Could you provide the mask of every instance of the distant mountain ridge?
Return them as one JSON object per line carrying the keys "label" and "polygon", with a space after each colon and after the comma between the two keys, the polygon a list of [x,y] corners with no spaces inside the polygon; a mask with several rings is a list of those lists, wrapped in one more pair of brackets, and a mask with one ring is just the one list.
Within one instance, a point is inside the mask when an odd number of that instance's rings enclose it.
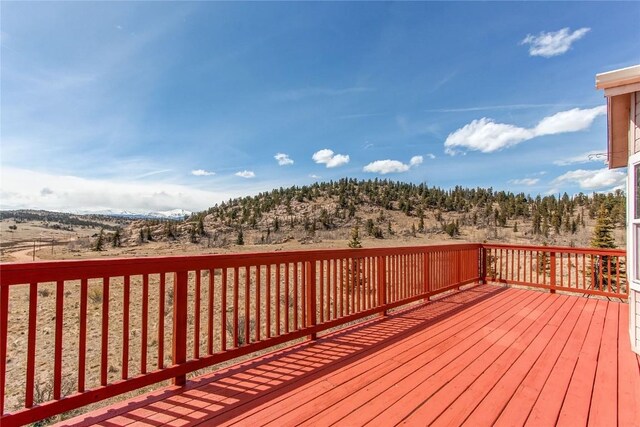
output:
{"label": "distant mountain ridge", "polygon": [[187,217],[191,216],[192,212],[184,209],[176,209],[164,211],[150,211],[142,213],[140,212],[134,212],[123,210],[118,210],[109,209],[105,210],[99,210],[95,211],[81,210],[70,212],[77,215],[97,215],[113,217],[118,217],[132,219],[160,219],[183,220]]}

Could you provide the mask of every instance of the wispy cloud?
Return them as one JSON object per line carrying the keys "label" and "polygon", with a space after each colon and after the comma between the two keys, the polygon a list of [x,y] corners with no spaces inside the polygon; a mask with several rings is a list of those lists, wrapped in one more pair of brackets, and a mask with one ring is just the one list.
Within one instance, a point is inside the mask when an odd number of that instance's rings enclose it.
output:
{"label": "wispy cloud", "polygon": [[195,176],[211,176],[215,175],[215,172],[205,170],[201,169],[191,170],[191,174]]}
{"label": "wispy cloud", "polygon": [[580,169],[568,172],[555,178],[552,183],[555,188],[568,184],[576,185],[583,190],[599,190],[613,188],[623,186],[626,181],[626,173],[619,170],[611,170],[607,168],[593,170],[586,170]]}
{"label": "wispy cloud", "polygon": [[446,108],[430,109],[424,110],[425,112],[440,113],[449,113],[470,112],[479,111],[502,110],[515,110],[528,109],[547,108],[552,107],[561,108],[579,105],[581,104],[564,104],[542,103],[540,104],[511,104],[499,105],[477,106],[453,108]]}
{"label": "wispy cloud", "polygon": [[395,160],[385,159],[387,160],[378,160],[370,163],[366,165],[363,169],[364,172],[377,173],[383,175],[390,173],[403,173],[409,171],[413,167],[417,166],[423,163],[423,156],[413,156],[410,160],[409,164],[405,164],[399,161]]}
{"label": "wispy cloud", "polygon": [[313,154],[312,158],[316,163],[321,164],[325,164],[327,168],[332,168],[342,166],[349,163],[350,159],[349,155],[335,154],[332,150],[328,149],[323,149],[318,151]]}
{"label": "wispy cloud", "polygon": [[309,177],[313,179],[317,179],[316,180],[321,178],[322,177],[314,174],[310,174]]}
{"label": "wispy cloud", "polygon": [[590,28],[581,28],[572,32],[567,27],[558,31],[552,32],[541,32],[536,35],[529,34],[522,40],[521,44],[529,44],[529,56],[540,56],[548,58],[566,53],[570,49],[572,44],[586,35],[590,30]]}
{"label": "wispy cloud", "polygon": [[521,179],[514,179],[507,181],[511,184],[518,185],[532,186],[538,183],[541,180],[538,178],[523,178]]}
{"label": "wispy cloud", "polygon": [[160,170],[157,170],[148,172],[138,175],[134,176],[133,179],[147,178],[148,177],[157,175],[167,173],[172,171],[172,169],[164,169]]}
{"label": "wispy cloud", "polygon": [[340,96],[354,94],[364,93],[374,91],[374,89],[369,87],[355,86],[354,87],[338,88],[316,87],[309,87],[289,90],[278,93],[276,97],[286,100],[298,100],[310,97],[319,97],[323,96],[328,97]]}
{"label": "wispy cloud", "polygon": [[234,175],[240,177],[248,179],[253,178],[256,176],[254,172],[253,171],[245,170],[244,171],[240,171],[235,173]]}
{"label": "wispy cloud", "polygon": [[280,166],[285,166],[294,164],[294,162],[289,156],[289,155],[282,153],[277,153],[274,157]]}
{"label": "wispy cloud", "polygon": [[561,166],[565,166],[575,164],[582,164],[592,162],[606,162],[607,158],[606,153],[599,150],[592,150],[579,155],[559,160],[552,162],[556,165]]}
{"label": "wispy cloud", "polygon": [[456,154],[462,149],[487,153],[498,151],[519,144],[524,141],[532,139],[536,137],[571,132],[575,132],[587,129],[598,116],[606,114],[606,106],[601,106],[589,109],[581,109],[577,108],[557,113],[551,116],[543,118],[534,128],[524,128],[510,124],[497,123],[488,117],[475,120],[452,133],[448,136],[444,144],[446,153],[452,155]]}
{"label": "wispy cloud", "polygon": [[426,154],[427,157],[432,160],[436,158],[436,156],[434,154],[430,153]]}

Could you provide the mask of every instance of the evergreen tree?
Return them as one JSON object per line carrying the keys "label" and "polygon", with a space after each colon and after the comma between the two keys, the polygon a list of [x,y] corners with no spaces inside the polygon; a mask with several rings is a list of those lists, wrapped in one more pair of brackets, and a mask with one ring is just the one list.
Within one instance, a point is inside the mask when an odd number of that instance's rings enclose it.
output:
{"label": "evergreen tree", "polygon": [[115,247],[120,247],[121,245],[121,230],[118,226],[115,231],[112,240],[112,246]]}
{"label": "evergreen tree", "polygon": [[[613,232],[614,228],[609,214],[609,210],[603,205],[601,205],[597,216],[596,223],[591,242],[591,246],[595,248],[616,248]],[[618,268],[618,257],[611,257],[607,255],[598,255],[593,258],[593,265],[591,270],[592,274],[592,281],[594,289],[598,289],[601,281],[604,289],[608,288],[609,282],[608,278],[615,275]],[[614,290],[616,286],[615,277],[610,285]]]}
{"label": "evergreen tree", "polygon": [[357,225],[352,228],[351,235],[351,239],[347,245],[351,248],[361,248],[362,246],[361,241],[359,235],[359,226]]}
{"label": "evergreen tree", "polygon": [[238,231],[236,242],[237,245],[244,245],[244,239],[243,232],[242,228],[239,228]]}
{"label": "evergreen tree", "polygon": [[95,243],[94,248],[95,251],[102,251],[104,248],[104,230],[103,227],[100,231],[100,232]]}
{"label": "evergreen tree", "polygon": [[595,227],[591,242],[591,246],[597,248],[616,248],[615,241],[613,235],[613,225],[608,212],[604,205],[599,209]]}

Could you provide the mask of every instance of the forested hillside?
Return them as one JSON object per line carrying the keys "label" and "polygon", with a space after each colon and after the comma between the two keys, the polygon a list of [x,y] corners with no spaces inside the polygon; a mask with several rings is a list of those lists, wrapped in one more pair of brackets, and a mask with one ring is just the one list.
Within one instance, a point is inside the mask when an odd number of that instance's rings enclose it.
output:
{"label": "forested hillside", "polygon": [[624,246],[625,196],[622,191],[606,194],[591,194],[534,196],[491,189],[456,187],[450,190],[387,180],[366,180],[343,179],[341,180],[298,187],[282,188],[250,197],[237,198],[214,206],[206,211],[194,214],[183,223],[151,221],[138,221],[127,230],[128,240],[131,244],[142,244],[148,241],[169,240],[184,240],[209,247],[236,245],[280,244],[293,241],[305,244],[323,241],[348,241],[356,227],[362,239],[414,239],[484,241],[505,241],[514,243],[589,246],[597,216],[601,208],[613,226],[616,246]]}

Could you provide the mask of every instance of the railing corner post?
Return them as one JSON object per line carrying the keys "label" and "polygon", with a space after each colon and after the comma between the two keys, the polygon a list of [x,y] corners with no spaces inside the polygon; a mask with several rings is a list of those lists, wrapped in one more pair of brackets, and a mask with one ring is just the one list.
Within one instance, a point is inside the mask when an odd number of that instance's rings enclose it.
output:
{"label": "railing corner post", "polygon": [[[173,305],[173,344],[172,359],[173,365],[177,365],[185,363],[187,358],[187,334],[188,294],[188,271],[179,271],[174,274],[173,291],[174,298]],[[186,374],[175,376],[173,382],[174,385],[183,386],[186,382]]]}
{"label": "railing corner post", "polygon": [[550,255],[550,293],[555,294],[556,292],[556,252],[551,250]]}

